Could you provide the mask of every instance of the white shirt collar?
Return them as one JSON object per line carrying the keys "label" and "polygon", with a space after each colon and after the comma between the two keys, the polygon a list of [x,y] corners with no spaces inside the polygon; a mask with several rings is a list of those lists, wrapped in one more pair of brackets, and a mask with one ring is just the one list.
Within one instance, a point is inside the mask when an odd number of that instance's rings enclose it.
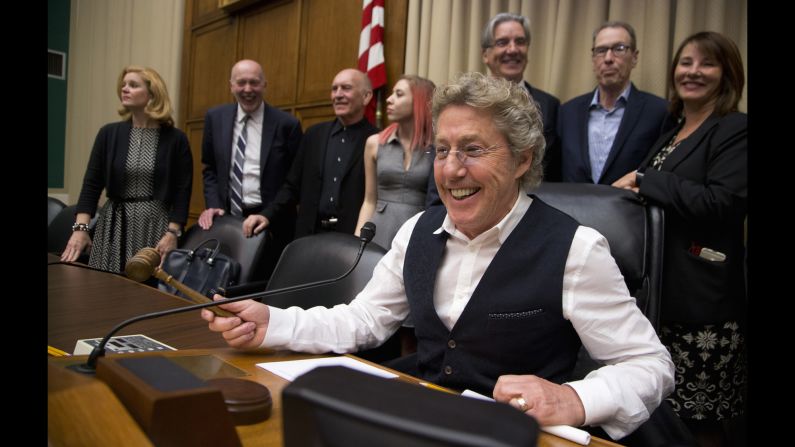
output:
{"label": "white shirt collar", "polygon": [[490,238],[495,234],[501,245],[505,241],[518,224],[532,203],[532,198],[521,191],[514,205],[510,211],[493,227],[470,240],[466,235],[456,229],[455,225],[447,214],[442,224],[433,234],[440,234],[443,230],[452,236],[468,242],[481,242]]}
{"label": "white shirt collar", "polygon": [[[265,105],[263,100],[260,106],[251,114],[250,121],[256,124],[260,124],[263,122],[264,112]],[[236,123],[242,123],[243,118],[245,117],[246,113],[238,103],[237,108]]]}

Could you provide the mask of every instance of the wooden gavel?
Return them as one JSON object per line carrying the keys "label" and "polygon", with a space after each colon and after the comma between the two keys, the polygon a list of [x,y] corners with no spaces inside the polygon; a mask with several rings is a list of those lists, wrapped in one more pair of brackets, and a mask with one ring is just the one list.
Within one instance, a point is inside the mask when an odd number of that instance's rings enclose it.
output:
{"label": "wooden gavel", "polygon": [[[163,270],[159,267],[161,260],[159,252],[155,248],[145,247],[127,261],[125,268],[125,274],[131,279],[138,282],[142,282],[153,276],[181,292],[188,301],[198,304],[213,302],[213,300],[205,296],[193,289],[185,285]],[[235,315],[217,307],[209,307],[208,309],[218,316],[230,317]]]}

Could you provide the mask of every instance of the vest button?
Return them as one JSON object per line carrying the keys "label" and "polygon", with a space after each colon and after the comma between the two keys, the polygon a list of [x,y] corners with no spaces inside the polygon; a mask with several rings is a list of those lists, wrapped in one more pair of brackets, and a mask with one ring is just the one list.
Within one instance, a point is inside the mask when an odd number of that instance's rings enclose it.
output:
{"label": "vest button", "polygon": [[452,349],[456,348],[456,342],[452,339],[448,341],[448,346],[451,350]]}
{"label": "vest button", "polygon": [[452,372],[452,367],[448,365],[444,367],[444,373],[447,375],[451,375],[453,371]]}

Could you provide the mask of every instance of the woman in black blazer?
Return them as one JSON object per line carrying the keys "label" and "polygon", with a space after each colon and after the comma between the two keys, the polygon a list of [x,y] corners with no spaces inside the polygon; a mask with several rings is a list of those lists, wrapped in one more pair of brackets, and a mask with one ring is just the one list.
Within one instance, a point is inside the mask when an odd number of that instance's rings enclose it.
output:
{"label": "woman in black blazer", "polygon": [[713,32],[700,32],[687,38],[677,50],[670,73],[671,112],[681,121],[676,128],[659,139],[638,171],[630,172],[612,185],[633,190],[665,209],[665,242],[661,339],[668,348],[676,365],[676,389],[667,399],[703,445],[722,445],[725,441],[723,423],[743,413],[746,376],[744,341],[746,295],[744,269],[745,265],[744,222],[747,204],[747,116],[737,111],[744,83],[742,59],[736,45],[724,36]]}
{"label": "woman in black blazer", "polygon": [[[159,74],[151,68],[128,66],[123,69],[118,80],[117,91],[121,104],[119,111],[123,121],[102,126],[95,140],[77,206],[73,233],[60,259],[69,262],[76,260],[84,249],[91,247],[89,265],[99,269],[122,273],[127,260],[143,247],[155,247],[163,257],[177,246],[177,241],[187,220],[193,173],[192,156],[187,138],[183,132],[174,127],[171,104],[165,84]],[[99,198],[104,188],[108,199],[101,209],[92,242],[87,225],[97,209]]]}

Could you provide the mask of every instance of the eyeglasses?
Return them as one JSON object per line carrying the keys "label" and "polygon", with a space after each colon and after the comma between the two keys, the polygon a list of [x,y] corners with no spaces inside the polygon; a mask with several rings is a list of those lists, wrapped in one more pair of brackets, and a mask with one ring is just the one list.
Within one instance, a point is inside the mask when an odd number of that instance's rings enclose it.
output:
{"label": "eyeglasses", "polygon": [[627,51],[633,48],[629,45],[621,43],[609,47],[601,46],[592,48],[592,56],[595,58],[602,58],[606,56],[608,50],[612,50],[613,54],[616,56],[622,56],[627,53]]}
{"label": "eyeglasses", "polygon": [[[512,40],[507,38],[502,38],[494,41],[494,43],[490,46],[500,48],[504,48],[508,47]],[[514,45],[518,47],[524,47],[528,45],[528,41],[523,37],[518,37],[513,40]]]}
{"label": "eyeglasses", "polygon": [[456,158],[462,163],[466,163],[468,159],[475,160],[487,153],[495,150],[503,145],[498,143],[486,148],[484,148],[475,144],[468,144],[462,149],[454,151],[445,146],[438,146],[434,149],[427,151],[427,153],[434,154],[437,161],[443,161],[447,159],[448,155],[455,154]]}

